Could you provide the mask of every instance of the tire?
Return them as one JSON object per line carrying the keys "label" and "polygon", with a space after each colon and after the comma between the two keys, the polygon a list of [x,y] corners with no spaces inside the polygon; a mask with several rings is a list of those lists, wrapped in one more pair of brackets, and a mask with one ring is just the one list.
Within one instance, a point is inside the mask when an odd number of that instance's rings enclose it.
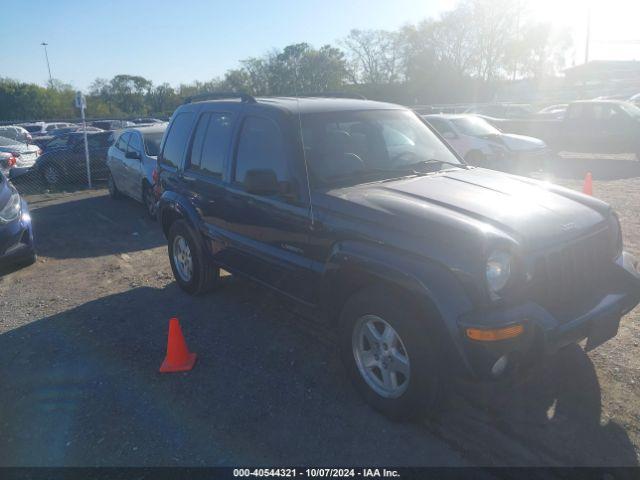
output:
{"label": "tire", "polygon": [[109,172],[108,177],[108,188],[109,194],[112,199],[116,199],[121,198],[121,194],[118,189],[116,185],[115,181],[112,176],[111,172]]}
{"label": "tire", "polygon": [[197,233],[183,220],[177,220],[170,226],[168,238],[168,253],[172,271],[175,279],[181,289],[191,295],[201,294],[214,288],[219,280],[219,268],[206,259],[205,255],[196,237]]}
{"label": "tire", "polygon": [[[362,290],[351,297],[346,303],[340,316],[340,347],[342,360],[356,389],[373,408],[394,420],[406,420],[434,416],[437,410],[439,388],[441,373],[437,365],[439,359],[435,329],[430,329],[433,319],[432,314],[425,314],[408,295],[392,288],[374,286]],[[397,389],[386,389],[383,380],[385,376],[392,379],[394,375]],[[371,326],[377,330],[377,348],[368,339],[373,338],[366,329]],[[375,363],[372,367],[366,368],[365,363]],[[386,338],[384,333],[392,333]],[[398,361],[402,358],[408,362]],[[392,341],[384,342],[385,338]]]}
{"label": "tire", "polygon": [[63,173],[60,168],[53,164],[47,162],[42,168],[42,177],[45,183],[50,186],[60,186],[63,182]]}
{"label": "tire", "polygon": [[157,219],[157,204],[153,190],[151,186],[145,181],[142,187],[142,195],[143,203],[145,207],[147,214],[151,219]]}

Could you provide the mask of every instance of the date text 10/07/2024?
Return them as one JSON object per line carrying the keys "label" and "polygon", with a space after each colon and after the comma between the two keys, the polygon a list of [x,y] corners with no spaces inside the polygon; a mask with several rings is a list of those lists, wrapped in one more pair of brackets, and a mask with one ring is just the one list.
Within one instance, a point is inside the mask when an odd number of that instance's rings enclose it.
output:
{"label": "date text 10/07/2024", "polygon": [[397,470],[374,468],[363,468],[359,469],[341,468],[308,468],[304,469],[286,468],[263,468],[257,469],[239,468],[233,470],[233,477],[288,477],[333,478],[353,478],[357,477],[368,478],[396,478],[401,476]]}

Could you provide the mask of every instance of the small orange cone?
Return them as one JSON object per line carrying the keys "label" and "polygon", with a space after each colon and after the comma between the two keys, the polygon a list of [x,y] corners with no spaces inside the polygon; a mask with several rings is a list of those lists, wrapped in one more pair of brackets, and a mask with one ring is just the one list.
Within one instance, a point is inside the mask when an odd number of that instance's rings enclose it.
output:
{"label": "small orange cone", "polygon": [[592,184],[592,173],[588,171],[585,177],[583,188],[583,193],[587,194],[588,195],[593,195]]}
{"label": "small orange cone", "polygon": [[163,373],[172,372],[188,371],[192,369],[196,360],[196,354],[189,351],[182,333],[179,322],[177,318],[171,318],[169,324],[169,330],[166,356],[161,366],[159,371]]}

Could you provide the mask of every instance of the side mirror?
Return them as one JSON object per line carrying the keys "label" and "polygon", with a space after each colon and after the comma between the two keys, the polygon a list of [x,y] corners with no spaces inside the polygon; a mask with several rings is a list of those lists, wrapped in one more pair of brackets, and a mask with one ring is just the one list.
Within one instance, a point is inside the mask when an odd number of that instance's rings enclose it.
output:
{"label": "side mirror", "polygon": [[259,195],[274,195],[280,193],[280,187],[275,172],[269,169],[251,169],[246,172],[244,183],[245,189],[248,193]]}
{"label": "side mirror", "polygon": [[135,151],[128,151],[125,153],[125,157],[129,159],[135,159],[140,160],[141,158],[141,156],[139,152]]}
{"label": "side mirror", "polygon": [[452,140],[457,138],[457,135],[452,131],[446,131],[442,133],[442,137],[448,140]]}

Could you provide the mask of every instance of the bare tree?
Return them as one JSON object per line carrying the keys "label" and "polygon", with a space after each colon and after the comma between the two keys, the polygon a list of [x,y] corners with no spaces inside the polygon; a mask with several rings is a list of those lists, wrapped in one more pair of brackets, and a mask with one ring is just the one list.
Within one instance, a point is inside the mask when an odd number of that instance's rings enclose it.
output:
{"label": "bare tree", "polygon": [[353,83],[380,84],[387,84],[396,82],[401,79],[400,72],[402,47],[399,33],[380,30],[359,30],[355,29],[340,43],[346,50],[349,64],[350,78]]}

